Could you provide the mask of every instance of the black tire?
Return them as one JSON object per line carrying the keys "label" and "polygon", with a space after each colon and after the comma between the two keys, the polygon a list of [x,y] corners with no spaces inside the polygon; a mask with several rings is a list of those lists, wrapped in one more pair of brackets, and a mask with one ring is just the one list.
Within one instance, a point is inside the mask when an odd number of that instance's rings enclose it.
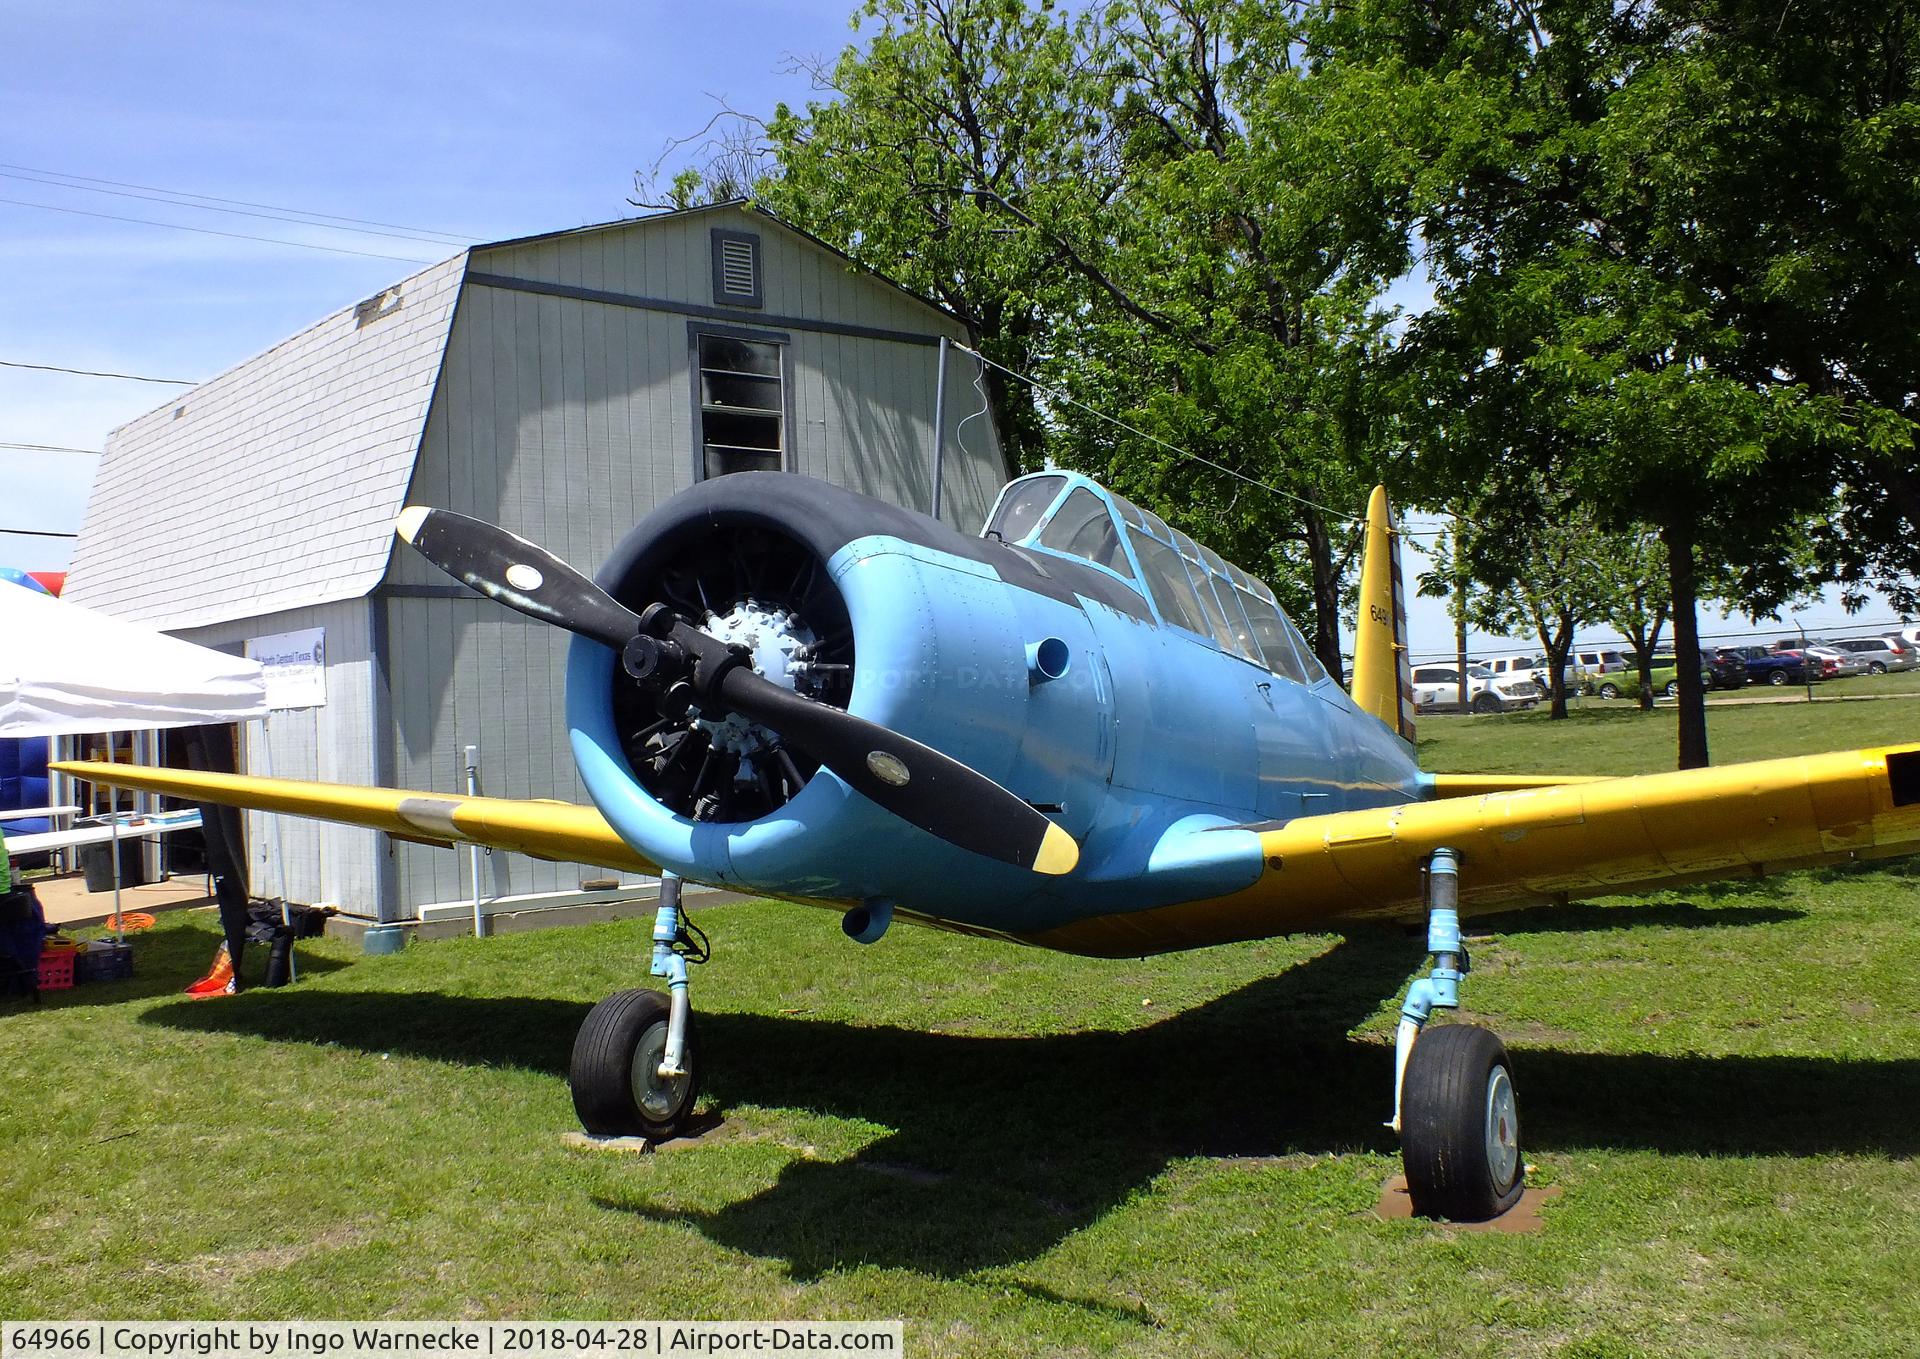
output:
{"label": "black tire", "polygon": [[[652,990],[637,989],[617,993],[596,1004],[578,1030],[570,1061],[569,1082],[577,1115],[585,1131],[596,1136],[640,1136],[659,1141],[678,1135],[694,1110],[701,1072],[696,1033],[690,1017],[683,1060],[687,1074],[669,1083],[653,1072],[664,1044],[670,1006],[667,996]],[[634,1079],[637,1056],[644,1052],[650,1055],[646,1075],[652,1094],[645,1105],[636,1094]]]}
{"label": "black tire", "polygon": [[1887,673],[1887,668],[1885,664],[1877,661],[1872,661],[1868,663],[1868,673],[1872,675],[1882,675]]}
{"label": "black tire", "polygon": [[1668,698],[1677,698],[1679,691],[1679,687],[1676,679],[1668,682],[1663,691],[1664,696]]}
{"label": "black tire", "polygon": [[1597,691],[1599,697],[1608,700],[1617,699],[1621,692],[1618,686],[1609,682],[1600,685]]}
{"label": "black tire", "polygon": [[1473,698],[1471,705],[1472,711],[1479,714],[1495,713],[1501,710],[1501,704],[1498,698],[1488,693],[1483,693]]}
{"label": "black tire", "polygon": [[1415,1212],[1425,1217],[1467,1222],[1489,1220],[1514,1206],[1524,1191],[1524,1162],[1509,1058],[1499,1037],[1486,1029],[1469,1025],[1441,1025],[1421,1033],[1408,1060],[1402,1095],[1402,1147],[1404,1168]]}
{"label": "black tire", "polygon": [[1775,669],[1768,674],[1767,682],[1774,687],[1784,686],[1790,682],[1788,673],[1783,669]]}

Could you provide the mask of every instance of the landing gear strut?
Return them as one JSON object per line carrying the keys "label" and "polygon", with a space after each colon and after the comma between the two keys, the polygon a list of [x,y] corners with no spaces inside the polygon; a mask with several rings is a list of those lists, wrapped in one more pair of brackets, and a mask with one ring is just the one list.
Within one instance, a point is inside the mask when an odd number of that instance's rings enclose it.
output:
{"label": "landing gear strut", "polygon": [[586,1132],[596,1136],[641,1136],[658,1142],[680,1134],[692,1113],[699,1090],[698,1045],[690,1014],[688,964],[706,961],[708,950],[704,936],[684,918],[680,905],[682,883],[677,874],[663,874],[653,936],[652,974],[668,979],[668,995],[644,989],[619,992],[595,1005],[578,1031],[570,1064],[569,1081],[576,1112]]}
{"label": "landing gear strut", "polygon": [[1435,959],[1429,976],[1412,983],[1396,1035],[1395,1112],[1391,1125],[1401,1136],[1404,1168],[1415,1211],[1425,1217],[1477,1222],[1497,1216],[1517,1203],[1525,1186],[1512,1067],[1501,1040],[1488,1029],[1453,1024],[1422,1032],[1433,1009],[1458,1007],[1460,983],[1469,968],[1458,920],[1458,859],[1452,850],[1440,848],[1429,861],[1429,951]]}

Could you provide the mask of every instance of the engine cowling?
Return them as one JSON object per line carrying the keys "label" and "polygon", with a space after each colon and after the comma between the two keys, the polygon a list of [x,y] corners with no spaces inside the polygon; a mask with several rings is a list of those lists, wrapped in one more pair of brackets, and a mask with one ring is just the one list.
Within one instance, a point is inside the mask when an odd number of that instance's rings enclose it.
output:
{"label": "engine cowling", "polygon": [[[1091,634],[1074,594],[1053,584],[1049,595],[1005,577],[1032,569],[999,544],[963,536],[921,515],[809,478],[777,473],[744,473],[698,484],[638,524],[600,570],[596,583],[632,609],[662,601],[712,635],[746,647],[761,675],[935,747],[1047,809],[1062,805],[1062,786],[1102,787],[1106,695],[1094,675]],[[570,655],[567,702],[574,753],[590,795],[617,831],[650,858],[695,880],[736,883],[780,894],[854,902],[925,893],[930,877],[1026,893],[1033,875],[968,854],[885,813],[768,733],[736,717],[664,719],[622,675],[607,647],[576,637]],[[1071,833],[1095,811],[1090,790],[1063,825]],[[1029,648],[1049,641],[1039,672]]]}

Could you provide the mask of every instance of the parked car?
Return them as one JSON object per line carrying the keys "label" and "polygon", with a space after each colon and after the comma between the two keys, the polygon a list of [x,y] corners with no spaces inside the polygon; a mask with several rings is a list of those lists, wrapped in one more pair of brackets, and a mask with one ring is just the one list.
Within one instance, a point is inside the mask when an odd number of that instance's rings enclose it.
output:
{"label": "parked car", "polygon": [[[1822,639],[1815,639],[1798,648],[1808,659],[1810,665],[1817,663],[1820,670],[1819,678],[1833,678],[1852,677],[1869,673],[1866,660],[1851,652],[1839,649]],[[1776,650],[1781,646],[1777,641]]]}
{"label": "parked car", "polygon": [[1775,686],[1804,683],[1811,678],[1820,678],[1818,665],[1810,669],[1804,656],[1797,650],[1777,651],[1757,645],[1720,648],[1722,654],[1739,658],[1744,662],[1748,683],[1763,683]]}
{"label": "parked car", "polygon": [[[1549,658],[1543,655],[1531,654],[1514,655],[1490,657],[1479,663],[1480,667],[1489,671],[1495,680],[1531,680],[1543,695],[1551,691]],[[1570,693],[1576,688],[1573,665],[1570,659],[1564,668],[1567,689]]]}
{"label": "parked car", "polygon": [[[1678,660],[1675,654],[1656,654],[1650,658],[1650,678],[1655,692],[1666,697],[1675,697],[1678,693]],[[1624,672],[1605,676],[1596,687],[1596,694],[1605,700],[1620,697],[1638,697],[1640,690],[1640,678],[1637,666],[1630,664]],[[1710,686],[1712,682],[1711,667],[1706,658],[1706,653],[1702,653],[1701,677],[1703,685]],[[1740,663],[1741,684],[1745,684],[1744,665]],[[1726,668],[1731,671],[1735,666],[1731,663]]]}
{"label": "parked car", "polygon": [[1839,650],[1850,653],[1866,663],[1869,674],[1878,674],[1913,669],[1917,665],[1915,648],[1895,635],[1881,637],[1844,639],[1833,642],[1832,646]]}
{"label": "parked car", "polygon": [[[1539,686],[1529,679],[1497,679],[1486,667],[1468,666],[1468,707],[1475,713],[1490,713],[1534,706],[1542,696]],[[1461,676],[1455,666],[1422,666],[1414,669],[1412,675],[1416,710],[1435,708],[1458,709]]]}
{"label": "parked car", "polygon": [[1631,663],[1629,657],[1619,650],[1597,650],[1576,651],[1572,657],[1581,692],[1590,694],[1595,692],[1601,678],[1609,674],[1617,674],[1627,669]]}
{"label": "parked car", "polygon": [[1744,659],[1727,655],[1722,652],[1710,649],[1702,649],[1703,678],[1709,689],[1740,689],[1748,682],[1747,669]]}

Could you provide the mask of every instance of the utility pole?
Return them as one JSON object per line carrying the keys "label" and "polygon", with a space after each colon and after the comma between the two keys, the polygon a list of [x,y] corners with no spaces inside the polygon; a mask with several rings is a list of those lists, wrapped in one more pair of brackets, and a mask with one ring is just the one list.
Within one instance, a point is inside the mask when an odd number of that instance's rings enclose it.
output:
{"label": "utility pole", "polygon": [[1469,695],[1467,647],[1467,617],[1468,583],[1464,539],[1465,525],[1464,516],[1456,509],[1454,541],[1455,594],[1453,611],[1455,624],[1457,663],[1459,678],[1457,693],[1459,712],[1469,712]]}

